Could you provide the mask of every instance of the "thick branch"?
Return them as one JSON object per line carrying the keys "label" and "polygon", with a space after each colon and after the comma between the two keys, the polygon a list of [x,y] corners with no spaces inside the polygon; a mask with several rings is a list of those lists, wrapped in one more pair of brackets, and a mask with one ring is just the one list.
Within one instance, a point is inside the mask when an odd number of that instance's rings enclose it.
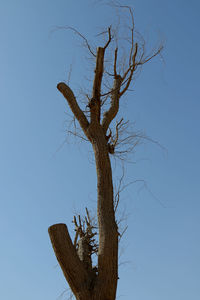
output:
{"label": "thick branch", "polygon": [[102,125],[105,135],[107,131],[110,124],[117,114],[119,109],[120,88],[121,87],[122,79],[120,75],[116,75],[114,81],[113,89],[111,95],[111,104],[109,109],[106,113],[105,111],[104,117],[102,121]]}
{"label": "thick branch", "polygon": [[78,121],[80,125],[87,137],[88,137],[87,133],[87,129],[89,125],[89,123],[86,117],[83,112],[80,108],[74,95],[74,94],[70,88],[63,82],[62,82],[57,85],[57,89],[61,92],[67,101],[69,106],[70,106],[72,112]]}
{"label": "thick branch", "polygon": [[100,101],[101,93],[101,88],[102,80],[104,69],[104,57],[105,51],[112,39],[111,33],[111,29],[109,26],[108,31],[108,40],[104,47],[98,47],[97,51],[96,62],[95,75],[93,85],[93,89],[92,98],[88,106],[90,107],[91,119],[91,123],[97,122],[95,123],[100,123],[100,121],[101,115],[100,117],[101,109],[101,99]]}
{"label": "thick branch", "polygon": [[104,57],[105,49],[106,48],[99,47],[97,51],[96,63],[95,74],[93,85],[92,101],[91,102],[89,105],[91,114],[91,123],[94,122],[100,122],[100,102],[101,86],[103,74]]}
{"label": "thick branch", "polygon": [[116,48],[115,51],[114,66],[114,75],[115,79],[117,75],[117,66],[116,68],[117,64],[117,58],[118,48]]}
{"label": "thick branch", "polygon": [[68,231],[66,224],[56,224],[49,227],[48,231],[55,254],[64,274],[64,275],[72,290],[75,295],[81,293],[88,288],[87,284],[89,280],[88,273],[84,267],[83,263],[80,260],[73,245],[70,237]]}

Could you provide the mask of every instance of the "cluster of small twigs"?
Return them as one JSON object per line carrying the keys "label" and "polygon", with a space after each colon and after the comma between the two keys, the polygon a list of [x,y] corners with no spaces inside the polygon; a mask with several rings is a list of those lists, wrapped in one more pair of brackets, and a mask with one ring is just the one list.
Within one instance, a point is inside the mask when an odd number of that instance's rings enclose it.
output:
{"label": "cluster of small twigs", "polygon": [[80,243],[80,241],[84,239],[88,245],[89,253],[90,257],[93,254],[97,254],[98,250],[98,245],[95,238],[94,238],[97,234],[96,230],[96,226],[93,225],[92,222],[88,209],[86,207],[86,215],[83,220],[79,214],[78,216],[78,220],[77,222],[77,217],[75,215],[73,221],[75,228],[75,232],[74,245],[77,251],[79,251]]}

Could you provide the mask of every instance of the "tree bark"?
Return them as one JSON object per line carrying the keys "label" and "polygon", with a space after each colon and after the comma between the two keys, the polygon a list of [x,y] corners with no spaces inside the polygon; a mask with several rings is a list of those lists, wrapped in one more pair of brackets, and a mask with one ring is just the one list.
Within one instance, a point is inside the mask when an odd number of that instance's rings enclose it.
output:
{"label": "tree bark", "polygon": [[118,234],[117,225],[115,219],[113,200],[113,186],[111,165],[108,150],[108,146],[102,126],[100,124],[88,129],[88,134],[90,134],[92,144],[95,156],[97,176],[97,192],[98,194],[97,209],[99,232],[98,266],[98,274],[97,274],[86,269],[85,266],[78,256],[75,248],[72,242],[65,224],[58,224],[54,225],[49,228],[49,233],[55,254],[65,277],[77,300],[115,300],[116,294],[118,275]]}
{"label": "tree bark", "polygon": [[90,276],[84,267],[83,263],[80,260],[78,256],[74,246],[72,242],[66,225],[64,224],[56,224],[52,226],[48,230],[50,237],[51,241],[55,254],[60,265],[64,275],[72,291],[77,299],[85,299],[82,297],[88,296],[88,292],[90,284]]}
{"label": "tree bark", "polygon": [[118,275],[118,234],[117,225],[115,219],[114,209],[113,202],[113,190],[112,173],[110,160],[108,151],[108,147],[102,127],[99,127],[96,132],[96,136],[92,142],[95,156],[97,176],[97,193],[98,191],[97,209],[99,232],[99,240],[98,263],[98,280],[102,287],[101,292],[102,298],[100,299],[114,300],[116,296],[117,283]]}

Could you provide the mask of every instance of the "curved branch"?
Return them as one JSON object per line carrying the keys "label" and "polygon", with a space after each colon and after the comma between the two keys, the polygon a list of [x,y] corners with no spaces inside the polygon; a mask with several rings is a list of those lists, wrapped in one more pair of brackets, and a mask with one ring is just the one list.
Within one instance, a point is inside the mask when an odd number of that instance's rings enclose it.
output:
{"label": "curved branch", "polygon": [[72,112],[78,121],[81,127],[88,138],[89,138],[88,136],[87,129],[89,125],[89,123],[85,115],[79,106],[72,90],[71,90],[69,86],[68,86],[63,82],[62,82],[57,85],[57,89],[61,92],[67,101],[69,106],[70,106]]}
{"label": "curved branch", "polygon": [[128,89],[133,77],[133,74],[135,70],[137,64],[136,63],[136,58],[138,50],[138,45],[136,42],[135,47],[135,48],[132,59],[132,64],[125,73],[123,77],[123,82],[130,71],[130,74],[128,78],[127,83],[123,90],[120,93],[120,98],[127,90]]}
{"label": "curved branch", "polygon": [[164,47],[165,46],[161,45],[156,52],[152,55],[148,57],[147,56],[144,60],[140,60],[137,64],[136,62],[136,65],[142,65],[148,62],[155,57],[160,54]]}
{"label": "curved branch", "polygon": [[111,95],[111,104],[109,110],[104,113],[104,117],[102,121],[102,127],[104,131],[105,135],[107,131],[110,124],[117,114],[119,109],[120,88],[121,86],[122,81],[122,77],[120,75],[116,75],[114,81],[113,89]]}
{"label": "curved branch", "polygon": [[80,36],[84,41],[90,53],[95,57],[96,57],[95,53],[93,52],[89,43],[85,36],[81,34],[78,30],[70,26],[57,26],[56,29],[62,29],[71,30],[76,34]]}
{"label": "curved branch", "polygon": [[111,32],[111,27],[109,27],[108,30],[108,34],[109,38],[105,46],[104,45],[104,50],[107,48],[110,43],[112,39]]}

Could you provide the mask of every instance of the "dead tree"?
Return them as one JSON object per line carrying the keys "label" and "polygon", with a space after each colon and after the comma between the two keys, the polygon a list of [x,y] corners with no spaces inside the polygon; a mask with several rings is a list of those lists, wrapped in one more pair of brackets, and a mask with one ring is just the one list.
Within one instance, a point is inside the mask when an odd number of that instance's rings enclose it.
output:
{"label": "dead tree", "polygon": [[[116,299],[116,295],[118,276],[118,249],[119,235],[115,212],[116,211],[114,203],[112,171],[110,159],[110,155],[114,154],[119,140],[120,130],[124,123],[122,119],[116,123],[115,132],[110,129],[112,121],[117,117],[122,96],[127,92],[134,78],[134,74],[139,67],[149,61],[161,52],[162,48],[161,46],[151,55],[145,56],[144,43],[136,41],[134,37],[134,22],[132,10],[128,7],[131,18],[131,27],[129,27],[130,38],[129,41],[130,46],[126,61],[120,69],[118,66],[120,48],[116,47],[113,52],[112,70],[107,70],[105,57],[108,50],[115,39],[115,35],[110,26],[107,31],[107,40],[104,46],[98,47],[95,53],[84,36],[78,33],[84,40],[89,50],[96,60],[92,92],[87,104],[89,116],[80,108],[76,97],[71,89],[66,83],[62,82],[57,85],[57,89],[62,93],[79,125],[83,132],[86,139],[91,143],[95,158],[97,178],[97,231],[92,225],[88,211],[86,209],[86,217],[84,221],[79,218],[74,217],[73,221],[76,233],[74,243],[72,241],[67,228],[66,224],[55,224],[49,228],[49,233],[52,245],[56,256],[65,277],[73,293],[77,300],[112,300]],[[112,82],[112,86],[107,91],[103,93],[103,80],[105,76],[108,76]],[[97,252],[98,260],[97,266],[93,266],[92,261],[92,254]],[[98,231],[98,245],[94,237]],[[107,103],[106,110],[104,108],[104,103]]]}

